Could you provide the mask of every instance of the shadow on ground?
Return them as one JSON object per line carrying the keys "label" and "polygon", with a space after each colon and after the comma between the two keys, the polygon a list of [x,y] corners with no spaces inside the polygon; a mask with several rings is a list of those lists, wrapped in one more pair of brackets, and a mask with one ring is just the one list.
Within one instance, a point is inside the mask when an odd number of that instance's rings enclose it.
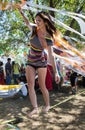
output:
{"label": "shadow on ground", "polygon": [[[11,99],[13,98],[8,98],[0,100],[0,130],[37,130],[85,130],[85,91],[84,89],[84,93],[77,95],[73,97],[69,100],[65,102],[62,102],[70,97],[70,95],[64,93],[52,92],[54,91],[50,92],[51,107],[52,106],[53,108],[48,112],[50,113],[44,114],[42,112],[42,107],[44,104],[42,96],[42,94],[37,94],[39,107],[39,115],[36,115],[31,118],[28,117],[28,114],[31,109],[31,105],[29,100],[29,96],[26,98],[25,99],[21,98]],[[14,123],[13,124],[13,120],[15,121],[16,118],[21,119]],[[58,106],[58,103],[62,103],[60,104]]]}

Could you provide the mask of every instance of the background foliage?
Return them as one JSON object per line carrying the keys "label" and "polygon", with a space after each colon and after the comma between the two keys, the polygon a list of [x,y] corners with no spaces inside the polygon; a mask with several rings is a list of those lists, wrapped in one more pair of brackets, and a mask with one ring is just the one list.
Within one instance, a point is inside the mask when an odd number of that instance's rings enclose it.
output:
{"label": "background foliage", "polygon": [[[17,9],[15,10],[9,10],[1,11],[0,9],[0,55],[2,52],[10,54],[10,50],[14,50],[17,54],[19,48],[21,47],[24,48],[22,49],[27,48],[27,44],[29,43],[29,30],[26,26],[20,14]],[[52,0],[34,0],[33,2],[37,4],[44,5],[50,7],[55,8],[59,10],[63,10],[71,12],[79,13],[85,15],[85,0]],[[80,31],[80,28],[77,22],[73,19],[65,15],[61,15],[52,11],[45,10],[48,12],[54,17],[64,23],[70,27],[74,28],[75,30]],[[81,50],[84,46],[85,48],[85,44],[82,44],[80,41],[84,40],[82,38],[72,32],[68,31],[65,29],[61,27],[56,24],[56,28],[57,28],[62,32],[64,36],[74,37],[79,39],[79,42],[76,42],[73,44],[76,48]],[[24,10],[24,12],[30,20],[32,23],[34,18],[35,12]],[[30,0],[26,0],[28,1]]]}

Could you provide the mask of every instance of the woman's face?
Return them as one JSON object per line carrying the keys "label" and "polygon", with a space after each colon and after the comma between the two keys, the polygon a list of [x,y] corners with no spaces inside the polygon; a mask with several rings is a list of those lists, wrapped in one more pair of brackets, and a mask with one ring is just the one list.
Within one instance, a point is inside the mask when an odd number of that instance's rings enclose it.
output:
{"label": "woman's face", "polygon": [[45,24],[42,18],[38,16],[36,16],[35,20],[35,24],[36,23],[38,28],[42,28],[45,27]]}

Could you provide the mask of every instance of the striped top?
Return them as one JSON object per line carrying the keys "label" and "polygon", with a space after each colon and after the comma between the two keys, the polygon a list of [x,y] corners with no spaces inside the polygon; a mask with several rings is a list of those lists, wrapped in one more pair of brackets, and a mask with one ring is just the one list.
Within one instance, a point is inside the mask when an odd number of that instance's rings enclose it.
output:
{"label": "striped top", "polygon": [[[31,65],[37,67],[43,67],[47,65],[47,61],[45,57],[45,54],[44,49],[41,44],[37,35],[33,35],[35,36],[31,37],[30,42],[30,48],[28,56],[28,63],[26,64]],[[48,46],[52,46],[53,44],[53,42],[51,38],[45,37],[47,45]]]}

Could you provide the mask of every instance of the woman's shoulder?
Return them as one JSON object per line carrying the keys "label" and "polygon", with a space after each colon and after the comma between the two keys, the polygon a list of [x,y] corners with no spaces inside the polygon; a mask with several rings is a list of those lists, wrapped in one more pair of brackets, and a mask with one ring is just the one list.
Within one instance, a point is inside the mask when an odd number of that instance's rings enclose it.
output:
{"label": "woman's shoulder", "polygon": [[36,29],[37,29],[37,28],[36,24],[32,24],[32,31]]}

